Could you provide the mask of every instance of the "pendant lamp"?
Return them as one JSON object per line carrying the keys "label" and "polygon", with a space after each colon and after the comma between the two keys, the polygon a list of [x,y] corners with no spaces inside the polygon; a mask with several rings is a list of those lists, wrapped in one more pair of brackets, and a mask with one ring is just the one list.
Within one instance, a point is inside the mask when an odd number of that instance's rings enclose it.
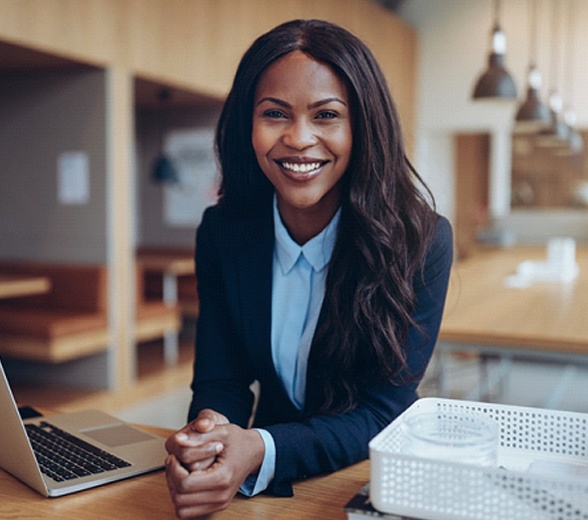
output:
{"label": "pendant lamp", "polygon": [[164,151],[163,140],[163,125],[161,115],[165,105],[171,97],[171,91],[164,87],[157,95],[159,105],[157,108],[157,123],[159,135],[159,153],[154,162],[152,172],[152,177],[155,182],[163,184],[175,184],[179,183],[179,177],[175,167],[172,161]]}
{"label": "pendant lamp", "polygon": [[558,91],[554,89],[550,92],[549,101],[549,107],[550,119],[549,126],[542,131],[540,134],[552,140],[545,140],[544,144],[557,146],[564,143],[567,137],[568,131],[567,126],[564,121],[562,112],[563,106],[563,101]]}
{"label": "pendant lamp", "polygon": [[499,22],[500,0],[494,0],[494,22],[491,41],[491,50],[488,60],[488,67],[484,73],[478,79],[474,89],[472,97],[476,100],[481,99],[515,99],[517,95],[515,84],[511,76],[504,66],[506,46],[506,37],[500,26]]}
{"label": "pendant lamp", "polygon": [[529,67],[527,79],[528,84],[526,98],[524,102],[519,107],[516,114],[515,120],[517,124],[525,122],[534,123],[539,126],[547,124],[550,118],[548,107],[541,100],[539,95],[542,82],[541,74],[533,63]]}
{"label": "pendant lamp", "polygon": [[565,75],[564,79],[566,83],[567,95],[567,105],[564,110],[563,117],[563,121],[567,128],[568,134],[567,138],[569,146],[569,153],[574,154],[582,152],[584,148],[584,144],[582,136],[578,131],[576,127],[576,113],[573,107],[573,89],[574,67],[574,54],[575,46],[574,41],[576,25],[575,0],[569,0],[567,7],[567,33],[565,59]]}
{"label": "pendant lamp", "polygon": [[572,107],[568,107],[564,112],[564,122],[567,128],[567,139],[569,147],[569,154],[580,154],[584,149],[584,140],[581,134],[576,127],[576,114]]}
{"label": "pendant lamp", "polygon": [[526,99],[520,104],[515,117],[516,124],[518,129],[537,130],[549,123],[550,119],[550,114],[547,105],[542,102],[540,98],[540,91],[542,83],[542,77],[536,65],[537,33],[537,0],[529,0],[531,9],[529,18],[530,26],[530,60],[527,79],[527,90]]}
{"label": "pendant lamp", "polygon": [[[561,154],[572,154],[580,152],[583,148],[583,141],[581,136],[575,128],[575,114],[570,104],[564,113],[563,100],[555,86],[561,76],[557,69],[560,62],[560,50],[557,43],[561,25],[558,8],[561,4],[556,0],[552,0],[554,27],[553,35],[551,72],[552,78],[552,88],[549,99],[550,122],[548,126],[540,132],[540,138],[538,142],[539,146],[554,147],[559,148]],[[573,14],[573,8],[571,0],[568,13],[569,18],[568,23],[568,42],[569,48],[565,54],[567,83],[570,91],[569,97],[571,97],[571,81],[573,73],[571,36],[574,23]]]}

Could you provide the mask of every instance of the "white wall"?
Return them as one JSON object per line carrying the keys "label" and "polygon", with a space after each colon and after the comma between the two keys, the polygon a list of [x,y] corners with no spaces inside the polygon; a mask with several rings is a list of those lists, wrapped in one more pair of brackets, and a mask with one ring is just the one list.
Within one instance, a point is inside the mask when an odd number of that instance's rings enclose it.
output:
{"label": "white wall", "polygon": [[[454,194],[452,143],[451,136],[456,132],[487,131],[492,135],[490,203],[491,214],[496,218],[509,214],[510,180],[510,137],[518,102],[473,101],[470,96],[476,80],[485,67],[489,50],[490,35],[493,18],[493,0],[405,0],[399,14],[418,30],[419,38],[419,84],[415,157],[416,167],[433,189],[440,212],[452,217]],[[529,0],[503,0],[501,4],[500,21],[507,38],[506,65],[516,82],[520,101],[526,95],[526,76],[530,51],[529,34]],[[567,5],[574,4],[576,11],[575,18],[573,63],[574,77],[571,97],[578,116],[578,128],[588,127],[588,55],[585,50],[588,46],[588,0],[556,0],[560,6],[563,18]],[[552,0],[538,0],[539,27],[538,32],[540,43],[537,50],[537,64],[543,76],[542,98],[546,101],[553,76],[550,69],[553,27]],[[567,28],[560,31],[559,48],[563,55],[565,38],[569,35]],[[555,86],[563,96],[568,92],[568,87],[562,83]],[[558,61],[563,70],[563,58]]]}

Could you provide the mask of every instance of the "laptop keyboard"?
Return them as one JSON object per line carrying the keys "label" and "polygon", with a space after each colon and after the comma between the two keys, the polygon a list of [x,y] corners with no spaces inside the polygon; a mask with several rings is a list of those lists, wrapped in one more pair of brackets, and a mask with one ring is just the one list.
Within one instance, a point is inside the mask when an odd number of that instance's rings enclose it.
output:
{"label": "laptop keyboard", "polygon": [[42,472],[56,481],[64,481],[130,466],[131,464],[76,437],[46,422],[41,422],[40,425],[26,424],[25,426],[39,465]]}

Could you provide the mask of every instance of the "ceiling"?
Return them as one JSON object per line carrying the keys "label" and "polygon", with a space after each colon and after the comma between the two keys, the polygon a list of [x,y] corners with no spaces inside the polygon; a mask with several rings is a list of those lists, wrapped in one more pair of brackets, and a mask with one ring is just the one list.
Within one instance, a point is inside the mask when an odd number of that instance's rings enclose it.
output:
{"label": "ceiling", "polygon": [[135,103],[138,108],[163,108],[193,106],[216,106],[221,104],[221,99],[201,94],[191,90],[171,85],[158,81],[137,77],[135,80]]}
{"label": "ceiling", "polygon": [[[0,41],[0,73],[9,74],[24,74],[42,71],[66,71],[100,70],[100,67],[21,46]],[[219,99],[201,94],[192,90],[172,85],[152,79],[137,77],[135,81],[135,105],[139,108],[171,107],[213,105],[221,103]],[[164,100],[161,96],[162,92],[167,93]]]}
{"label": "ceiling", "polygon": [[407,1],[408,0],[375,0],[376,2],[381,4],[390,9],[393,11],[397,11],[401,6],[401,5]]}
{"label": "ceiling", "polygon": [[0,72],[24,72],[32,69],[36,70],[77,69],[93,68],[91,66],[75,61],[32,49],[0,41]]}
{"label": "ceiling", "polygon": [[[0,41],[0,73],[16,73],[21,74],[33,71],[91,70],[100,68],[90,64],[47,53],[30,48]],[[135,102],[137,107],[144,108],[154,108],[162,105],[161,95],[163,90],[169,94],[164,101],[166,107],[202,105],[203,104],[217,104],[220,100],[211,96],[207,96],[185,88],[174,86],[158,80],[137,77],[135,81]],[[396,12],[406,0],[373,0]]]}

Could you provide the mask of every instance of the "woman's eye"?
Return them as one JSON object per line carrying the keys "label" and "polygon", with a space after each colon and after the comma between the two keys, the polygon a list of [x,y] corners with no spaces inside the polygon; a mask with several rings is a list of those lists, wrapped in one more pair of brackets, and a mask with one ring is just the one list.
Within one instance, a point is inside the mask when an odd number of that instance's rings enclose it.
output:
{"label": "woman's eye", "polygon": [[282,118],[286,117],[284,113],[282,111],[275,109],[269,109],[271,110],[267,110],[263,113],[264,117],[273,118]]}
{"label": "woman's eye", "polygon": [[336,112],[330,111],[323,111],[318,114],[317,115],[316,117],[320,119],[333,119],[338,117],[338,115]]}

